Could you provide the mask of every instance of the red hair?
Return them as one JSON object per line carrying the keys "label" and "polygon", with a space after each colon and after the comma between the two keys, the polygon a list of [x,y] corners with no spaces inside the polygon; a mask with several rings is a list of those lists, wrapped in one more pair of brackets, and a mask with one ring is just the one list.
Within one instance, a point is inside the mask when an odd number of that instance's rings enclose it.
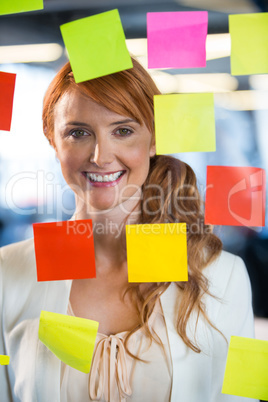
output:
{"label": "red hair", "polygon": [[[134,68],[80,83],[75,82],[71,67],[69,62],[65,64],[55,77],[49,86],[44,98],[43,107],[43,126],[44,132],[50,143],[53,138],[54,130],[54,107],[63,94],[75,88],[79,90],[101,105],[114,112],[121,115],[130,116],[141,124],[145,124],[152,134],[154,130],[153,96],[160,93],[151,77],[135,59],[132,59]],[[145,71],[146,77],[144,75]]]}
{"label": "red hair", "polygon": [[[212,232],[212,228],[204,224],[203,205],[197,188],[196,177],[190,166],[170,156],[159,155],[151,158],[149,174],[143,186],[143,196],[141,202],[141,212],[140,223],[186,222],[188,229],[187,238],[188,250],[189,282],[181,282],[176,285],[181,289],[180,308],[177,312],[177,331],[187,346],[195,351],[200,352],[198,345],[189,338],[186,331],[188,320],[193,311],[197,311],[197,318],[201,314],[209,324],[213,326],[206,314],[205,307],[202,301],[203,295],[208,292],[208,282],[201,270],[219,255],[223,244]],[[141,124],[145,124],[154,136],[154,115],[153,96],[160,93],[151,77],[137,61],[133,58],[133,68],[113,74],[77,84],[74,79],[69,62],[62,68],[52,81],[44,97],[43,114],[43,122],[44,132],[51,144],[54,133],[54,107],[63,94],[75,88],[79,90],[101,105],[116,113],[134,118]],[[136,330],[142,327],[146,330],[150,339],[155,338],[148,326],[148,320],[157,300],[169,285],[169,283],[159,283],[151,285],[150,289],[144,297],[140,291],[140,285],[130,286],[140,317],[140,324],[127,335],[126,346],[129,338]],[[161,186],[164,196],[164,203],[160,203],[159,197],[155,193],[155,185]]]}

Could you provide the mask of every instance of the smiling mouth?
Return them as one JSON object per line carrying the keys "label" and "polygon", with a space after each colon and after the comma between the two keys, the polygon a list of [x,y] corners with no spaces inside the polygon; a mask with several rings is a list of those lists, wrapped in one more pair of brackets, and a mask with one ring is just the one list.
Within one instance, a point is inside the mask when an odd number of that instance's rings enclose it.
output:
{"label": "smiling mouth", "polygon": [[119,179],[125,172],[124,170],[113,173],[101,175],[96,173],[92,173],[84,172],[85,176],[93,183],[111,183]]}

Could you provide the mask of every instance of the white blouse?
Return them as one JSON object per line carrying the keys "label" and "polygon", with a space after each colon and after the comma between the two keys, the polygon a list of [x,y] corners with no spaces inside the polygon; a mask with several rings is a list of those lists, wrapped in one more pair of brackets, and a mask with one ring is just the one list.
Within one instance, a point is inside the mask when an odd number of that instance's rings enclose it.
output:
{"label": "white blouse", "polygon": [[[148,324],[151,329],[156,333],[162,342],[163,347],[154,341],[151,344],[143,329],[140,329],[131,336],[128,342],[128,347],[131,353],[146,361],[144,362],[133,358],[125,351],[124,340],[128,333],[127,331],[108,336],[98,333],[97,336],[90,374],[85,374],[62,363],[61,402],[83,402],[90,401],[121,402],[129,400],[139,402],[146,402],[150,401],[159,402],[166,402],[170,401],[172,378],[172,364],[169,344],[166,326],[160,301],[158,301],[149,319]],[[69,303],[68,314],[73,315],[70,304]]]}

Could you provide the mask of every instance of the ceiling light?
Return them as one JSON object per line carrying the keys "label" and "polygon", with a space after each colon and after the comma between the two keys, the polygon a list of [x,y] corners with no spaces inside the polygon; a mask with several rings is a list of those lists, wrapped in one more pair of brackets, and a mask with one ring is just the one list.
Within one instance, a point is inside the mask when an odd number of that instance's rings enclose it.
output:
{"label": "ceiling light", "polygon": [[[224,34],[211,34],[207,35],[206,44],[206,59],[209,60],[226,57],[230,56],[231,52],[231,38],[229,33]],[[126,40],[126,44],[129,51],[133,56],[138,57],[147,55],[147,39],[143,38],[137,39],[130,39]]]}
{"label": "ceiling light", "polygon": [[177,81],[176,76],[161,71],[153,70],[148,72],[150,73],[150,74],[157,86],[161,93],[165,94],[172,93],[176,93],[178,88],[178,84]]}
{"label": "ceiling light", "polygon": [[192,8],[200,8],[201,6],[203,10],[212,10],[229,14],[234,13],[255,13],[260,11],[256,4],[253,4],[253,2],[248,0],[226,0],[222,1],[208,0],[202,0],[202,6],[200,0],[174,0],[181,6],[183,5]]}
{"label": "ceiling light", "polygon": [[127,47],[129,52],[134,56],[142,56],[147,54],[147,39],[143,38],[140,38],[136,39],[127,39],[126,42]]}
{"label": "ceiling light", "polygon": [[36,44],[28,45],[6,46],[0,46],[0,64],[9,63],[19,63],[42,62],[48,62],[58,60],[62,56],[63,52],[63,47],[56,43],[50,43],[48,44]]}
{"label": "ceiling light", "polygon": [[177,86],[178,92],[185,93],[195,93],[214,92],[212,93],[221,92],[227,92],[236,90],[238,87],[238,80],[234,77],[229,74],[225,73],[218,73],[213,74],[182,74],[176,75],[178,85]]}
{"label": "ceiling light", "polygon": [[264,90],[268,91],[268,75],[266,74],[261,74],[259,75],[253,75],[249,77],[249,82],[250,86],[254,89],[260,90]]}
{"label": "ceiling light", "polygon": [[224,108],[231,110],[235,110],[239,111],[246,110],[268,110],[268,91],[245,90],[243,91],[238,91],[227,93],[215,94],[215,103]]}
{"label": "ceiling light", "polygon": [[226,33],[227,34],[211,34],[207,35],[206,46],[206,60],[210,60],[220,58],[226,57],[230,56],[231,52],[231,39],[230,34]]}

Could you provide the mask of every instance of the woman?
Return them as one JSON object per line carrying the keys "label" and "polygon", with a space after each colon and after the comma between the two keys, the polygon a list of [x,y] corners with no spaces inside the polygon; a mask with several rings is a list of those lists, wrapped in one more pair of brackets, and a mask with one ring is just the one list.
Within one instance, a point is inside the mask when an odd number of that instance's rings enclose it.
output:
{"label": "woman", "polygon": [[[239,401],[238,397],[221,394],[228,344],[231,335],[253,337],[253,322],[250,285],[242,260],[221,250],[221,242],[203,222],[202,204],[198,192],[194,173],[188,165],[171,157],[155,155],[153,103],[153,96],[159,92],[149,75],[134,59],[132,69],[82,83],[76,85],[69,62],[64,66],[51,83],[45,96],[43,114],[44,131],[60,162],[64,178],[75,193],[76,209],[73,220],[92,219],[93,223],[97,278],[93,279],[36,283],[33,239],[1,248],[1,286],[2,314],[0,338],[0,353],[10,355],[10,365],[5,369],[1,367],[1,388],[6,400],[27,401],[140,401],[226,402]],[[180,283],[129,284],[127,278],[127,263],[125,239],[125,224],[186,222],[188,226],[188,247],[189,281]],[[90,375],[83,374],[61,363],[38,339],[39,316],[41,310],[73,315],[98,321],[99,328]],[[106,231],[97,230],[101,225]]]}

